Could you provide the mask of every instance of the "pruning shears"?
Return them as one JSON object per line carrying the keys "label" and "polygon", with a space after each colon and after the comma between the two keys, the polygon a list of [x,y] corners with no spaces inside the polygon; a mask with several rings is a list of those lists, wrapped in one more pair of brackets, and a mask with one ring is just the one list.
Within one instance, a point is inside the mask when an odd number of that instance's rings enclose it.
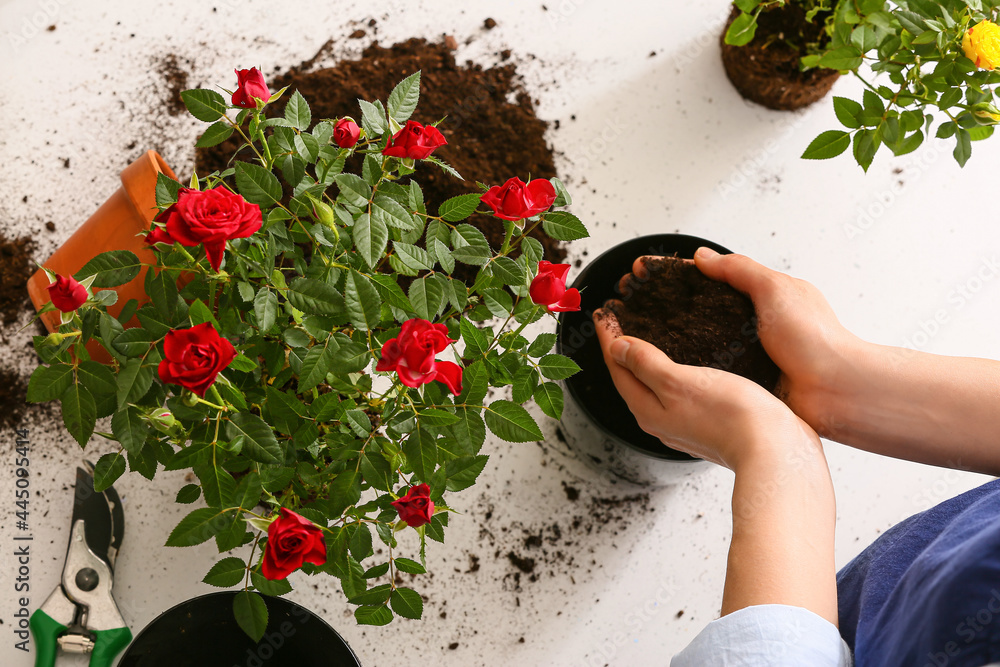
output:
{"label": "pruning shears", "polygon": [[124,620],[112,595],[114,563],[121,546],[124,530],[124,515],[118,493],[111,487],[100,493],[94,490],[93,465],[84,461],[84,467],[77,468],[71,528],[67,553],[60,583],[30,619],[30,628],[35,638],[36,650],[35,667],[54,667],[59,649],[67,653],[91,653],[89,667],[110,667],[116,655],[130,643],[132,635]]}

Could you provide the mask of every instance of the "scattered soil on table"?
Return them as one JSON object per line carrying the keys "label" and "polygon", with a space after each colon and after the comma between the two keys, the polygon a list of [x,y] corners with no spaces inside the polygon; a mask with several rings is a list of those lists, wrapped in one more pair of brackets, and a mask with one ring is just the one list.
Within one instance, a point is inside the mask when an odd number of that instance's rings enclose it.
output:
{"label": "scattered soil on table", "polygon": [[781,373],[762,347],[757,334],[757,323],[754,305],[750,299],[724,283],[707,278],[692,262],[671,258],[646,261],[648,277],[644,282],[632,275],[629,280],[630,293],[625,299],[608,303],[618,320],[624,334],[637,337],[653,343],[677,363],[720,368],[750,379],[773,392]]}
{"label": "scattered soil on table", "polygon": [[7,368],[0,368],[0,432],[6,432],[7,429],[21,426],[22,419],[28,407],[26,396],[27,381],[16,370]]}
{"label": "scattered soil on table", "polygon": [[[803,72],[800,68],[800,59],[816,47],[820,47],[829,40],[822,28],[829,12],[820,12],[811,23],[805,20],[805,9],[794,3],[788,3],[783,7],[761,12],[755,37],[749,44],[741,47],[727,45],[724,40],[725,30],[721,39],[722,55],[727,75],[742,96],[772,109],[781,110],[793,110],[807,106],[825,96],[840,75],[835,69],[815,68]],[[741,12],[734,7],[726,29]]]}
{"label": "scattered soil on table", "polygon": [[166,87],[164,98],[165,107],[170,116],[177,116],[186,113],[186,108],[180,95],[182,91],[189,89],[189,73],[180,66],[180,58],[174,54],[169,54],[160,61],[159,72]]}
{"label": "scattered soil on table", "polygon": [[[468,180],[460,181],[431,164],[421,164],[416,175],[432,213],[445,199],[462,194],[477,192],[476,181],[499,186],[511,177],[549,178],[556,175],[552,150],[545,141],[546,122],[536,117],[532,99],[522,87],[513,62],[486,68],[470,61],[460,66],[446,42],[436,43],[414,38],[387,48],[375,43],[365,49],[359,60],[345,60],[330,68],[309,71],[328,49],[270,81],[272,90],[287,86],[302,93],[309,102],[314,121],[349,116],[360,119],[358,100],[385,100],[397,82],[417,71],[421,71],[421,98],[413,119],[427,124],[447,117],[440,127],[449,143],[434,154],[454,167]],[[200,175],[224,169],[239,143],[231,139],[215,147],[196,151],[196,169]],[[500,219],[475,214],[467,221],[481,229],[495,250],[502,245],[504,230]],[[560,263],[567,255],[562,245],[537,229],[530,234],[542,242],[547,260]],[[477,268],[459,264],[454,275],[467,281],[474,279]],[[357,171],[359,165],[348,165],[348,170]],[[282,111],[278,104],[273,112]]]}
{"label": "scattered soil on table", "polygon": [[5,328],[19,320],[25,309],[30,308],[30,303],[27,292],[27,282],[35,270],[32,260],[32,255],[35,250],[35,242],[29,237],[9,239],[0,233],[0,317]]}

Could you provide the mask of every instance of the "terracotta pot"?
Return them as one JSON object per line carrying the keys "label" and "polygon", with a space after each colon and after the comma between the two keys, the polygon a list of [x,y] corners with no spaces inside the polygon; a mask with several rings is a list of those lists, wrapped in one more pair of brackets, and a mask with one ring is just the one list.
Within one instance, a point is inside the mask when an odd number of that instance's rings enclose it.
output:
{"label": "terracotta pot", "polygon": [[[175,174],[156,151],[149,150],[121,172],[121,187],[107,199],[42,266],[62,275],[73,275],[98,254],[111,250],[128,250],[136,254],[143,263],[155,264],[155,254],[144,242],[141,232],[148,230],[156,211],[155,188],[159,172],[176,179]],[[134,280],[113,289],[119,294],[117,303],[107,309],[116,318],[129,299],[136,299],[140,305],[149,300],[144,290],[145,267]],[[28,293],[37,310],[50,300],[48,290],[49,281],[44,271],[38,270],[28,282]],[[99,343],[91,340],[86,349],[96,361],[108,362],[111,358]],[[42,315],[41,319],[51,333],[59,328],[59,312],[53,311]],[[138,326],[138,319],[134,316],[124,327]]]}

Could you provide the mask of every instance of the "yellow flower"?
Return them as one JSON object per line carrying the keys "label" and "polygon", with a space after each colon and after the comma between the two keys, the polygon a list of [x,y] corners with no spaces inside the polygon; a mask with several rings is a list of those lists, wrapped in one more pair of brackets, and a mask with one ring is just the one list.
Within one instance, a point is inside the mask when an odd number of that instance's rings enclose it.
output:
{"label": "yellow flower", "polygon": [[964,37],[962,46],[967,57],[974,62],[977,67],[990,70],[1000,67],[1000,26],[990,21],[983,21],[973,27],[969,28]]}

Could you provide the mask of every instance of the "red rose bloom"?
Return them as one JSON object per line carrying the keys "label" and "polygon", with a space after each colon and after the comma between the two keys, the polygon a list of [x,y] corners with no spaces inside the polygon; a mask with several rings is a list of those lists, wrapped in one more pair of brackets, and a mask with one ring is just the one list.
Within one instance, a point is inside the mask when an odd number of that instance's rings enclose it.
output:
{"label": "red rose bloom", "polygon": [[212,189],[201,191],[185,188],[180,189],[177,202],[158,216],[157,220],[166,220],[166,233],[173,239],[187,247],[203,244],[213,270],[218,271],[222,261],[226,240],[249,237],[261,228],[262,216],[259,206],[249,203],[241,196],[232,192],[221,184]]}
{"label": "red rose bloom", "polygon": [[266,103],[270,98],[270,92],[262,73],[254,67],[249,69],[235,70],[238,80],[238,86],[232,97],[232,105],[248,109],[256,109],[255,97]]}
{"label": "red rose bloom", "polygon": [[322,530],[315,524],[290,510],[281,507],[279,516],[269,526],[267,543],[262,562],[261,572],[266,579],[273,580],[284,579],[306,562],[319,566],[325,564],[328,556]]}
{"label": "red rose bloom", "polygon": [[418,159],[426,159],[439,147],[447,144],[447,141],[439,130],[435,127],[422,125],[410,119],[403,128],[392,137],[382,154],[391,157]]}
{"label": "red rose bloom", "polygon": [[515,221],[535,216],[549,209],[557,196],[554,187],[548,180],[540,179],[533,180],[526,184],[518,178],[514,177],[509,179],[503,186],[494,186],[481,196],[481,201],[490,207],[498,218],[510,221]]}
{"label": "red rose bloom", "polygon": [[70,276],[56,275],[56,281],[48,286],[51,301],[56,308],[63,312],[72,312],[78,309],[88,298],[88,291],[82,284]]}
{"label": "red rose bloom", "polygon": [[435,380],[444,383],[454,395],[462,392],[462,368],[454,362],[435,360],[434,356],[455,341],[449,338],[445,324],[432,324],[427,320],[415,318],[404,323],[398,337],[388,340],[382,347],[382,355],[376,366],[377,371],[390,372],[395,371],[403,384],[409,387],[415,388]]}
{"label": "red rose bloom", "polygon": [[236,355],[235,347],[226,339],[220,336],[211,323],[206,322],[191,328],[174,330],[167,333],[164,340],[164,359],[159,363],[158,372],[161,382],[180,385],[189,389],[199,396],[203,396],[207,390],[214,382],[218,373],[229,365]]}
{"label": "red rose bloom", "polygon": [[158,243],[168,244],[172,245],[175,241],[166,230],[166,228],[158,225],[153,225],[145,238],[145,244],[154,245]]}
{"label": "red rose bloom", "polygon": [[356,145],[360,137],[361,129],[356,122],[349,118],[343,118],[338,121],[334,127],[333,140],[336,145],[341,148],[349,148]]}
{"label": "red rose bloom", "polygon": [[400,519],[406,522],[408,526],[416,528],[430,522],[434,513],[434,503],[430,499],[430,487],[426,484],[411,486],[405,495],[391,503],[397,510]]}
{"label": "red rose bloom", "polygon": [[539,262],[538,273],[529,287],[529,293],[532,300],[535,304],[547,306],[550,312],[564,312],[579,311],[581,300],[578,289],[566,289],[566,275],[570,268],[570,264],[553,264],[544,260]]}

